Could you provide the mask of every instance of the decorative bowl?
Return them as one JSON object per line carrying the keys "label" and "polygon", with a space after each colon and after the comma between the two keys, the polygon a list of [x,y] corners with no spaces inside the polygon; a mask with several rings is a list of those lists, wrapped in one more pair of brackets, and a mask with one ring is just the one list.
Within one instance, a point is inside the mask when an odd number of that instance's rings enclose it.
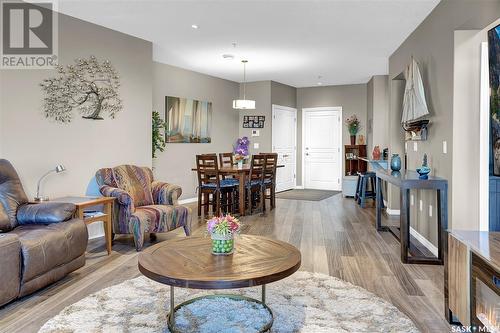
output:
{"label": "decorative bowl", "polygon": [[428,179],[428,174],[430,173],[431,169],[428,167],[423,166],[421,167],[416,169],[416,171],[419,175],[419,178],[422,179]]}

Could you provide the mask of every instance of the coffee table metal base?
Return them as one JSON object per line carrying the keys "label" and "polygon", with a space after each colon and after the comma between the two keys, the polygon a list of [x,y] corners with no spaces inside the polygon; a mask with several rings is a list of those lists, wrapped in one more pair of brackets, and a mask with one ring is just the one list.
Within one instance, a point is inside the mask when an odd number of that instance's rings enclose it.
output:
{"label": "coffee table metal base", "polygon": [[170,332],[175,333],[184,333],[175,327],[175,312],[182,307],[195,302],[203,299],[226,298],[237,300],[252,302],[262,305],[269,313],[271,317],[270,321],[263,326],[261,330],[257,331],[260,333],[269,331],[273,324],[274,316],[272,310],[265,304],[266,294],[265,283],[262,287],[262,301],[256,300],[256,299],[240,295],[224,294],[217,294],[198,297],[189,300],[179,304],[180,305],[175,306],[174,290],[174,286],[170,286],[170,310],[167,322]]}

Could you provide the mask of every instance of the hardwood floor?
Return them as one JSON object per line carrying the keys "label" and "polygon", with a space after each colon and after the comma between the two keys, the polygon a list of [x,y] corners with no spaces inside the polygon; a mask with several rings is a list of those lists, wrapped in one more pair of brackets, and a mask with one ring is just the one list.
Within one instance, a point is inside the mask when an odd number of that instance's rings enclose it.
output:
{"label": "hardwood floor", "polygon": [[[340,194],[319,202],[278,199],[276,209],[264,215],[260,214],[242,218],[244,234],[265,235],[292,243],[302,251],[302,270],[318,272],[335,276],[360,286],[391,302],[410,317],[423,332],[450,332],[450,327],[444,318],[443,281],[443,266],[403,265],[400,260],[400,249],[399,244],[390,233],[377,233],[374,227],[374,208],[361,209],[352,199],[345,199]],[[101,289],[140,275],[137,266],[137,255],[131,237],[118,237],[114,242],[112,255],[107,256],[104,238],[90,241],[88,248],[86,265],[62,280],[34,294],[0,308],[0,332],[35,332],[48,320],[67,306],[92,293]],[[158,241],[168,240],[173,237],[183,237],[182,229],[166,234],[158,235]],[[204,231],[204,223],[200,220],[193,235],[202,235]],[[196,212],[196,206],[192,205],[193,211]],[[383,223],[390,223],[386,218]],[[148,241],[145,246],[151,245]]]}

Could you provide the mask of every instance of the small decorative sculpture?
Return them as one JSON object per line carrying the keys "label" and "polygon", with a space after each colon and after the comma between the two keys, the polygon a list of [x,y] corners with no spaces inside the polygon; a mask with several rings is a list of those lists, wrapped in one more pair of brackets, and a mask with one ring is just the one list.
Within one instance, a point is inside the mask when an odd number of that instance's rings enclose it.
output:
{"label": "small decorative sculpture", "polygon": [[373,149],[372,156],[373,160],[380,160],[381,158],[381,153],[380,148],[377,144]]}
{"label": "small decorative sculpture", "polygon": [[102,120],[101,112],[107,112],[110,118],[114,118],[116,114],[123,109],[122,102],[118,95],[118,89],[120,85],[118,73],[108,60],[99,62],[95,56],[92,56],[88,59],[76,59],[74,65],[62,66],[57,66],[58,77],[46,79],[40,84],[45,94],[43,110],[46,117],[61,123],[69,123],[72,118],[72,112],[73,108],[78,108],[84,119]]}
{"label": "small decorative sculpture", "polygon": [[428,174],[430,173],[431,169],[428,167],[427,154],[424,154],[423,158],[422,165],[421,167],[416,169],[417,173],[419,174],[419,178],[422,179],[428,179]]}

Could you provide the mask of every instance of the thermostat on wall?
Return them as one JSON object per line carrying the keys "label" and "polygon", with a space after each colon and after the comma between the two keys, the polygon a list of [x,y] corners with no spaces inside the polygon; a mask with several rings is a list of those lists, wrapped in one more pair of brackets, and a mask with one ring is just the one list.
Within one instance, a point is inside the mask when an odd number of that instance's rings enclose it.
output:
{"label": "thermostat on wall", "polygon": [[252,130],[252,137],[256,137],[260,136],[260,131],[258,130]]}

